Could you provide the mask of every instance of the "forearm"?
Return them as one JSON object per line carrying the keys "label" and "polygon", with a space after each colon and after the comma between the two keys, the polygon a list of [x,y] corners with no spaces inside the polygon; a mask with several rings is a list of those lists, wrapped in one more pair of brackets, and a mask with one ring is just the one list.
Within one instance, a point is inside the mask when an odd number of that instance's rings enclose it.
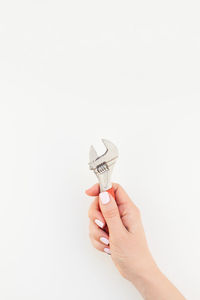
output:
{"label": "forearm", "polygon": [[186,300],[183,296],[178,290],[166,277],[156,266],[151,270],[143,274],[132,281],[132,282],[141,294],[145,300]]}
{"label": "forearm", "polygon": [[[139,210],[131,200],[121,186],[113,184],[116,200],[106,192],[100,193],[100,197],[95,199],[89,211],[90,223],[90,237],[94,247],[111,255],[112,259],[122,276],[133,283],[145,300],[186,300],[172,283],[164,276],[157,266],[148,248]],[[87,195],[95,196],[99,196],[99,187],[96,185],[87,191]],[[106,224],[108,228],[108,232],[101,229]],[[108,241],[106,244],[101,241]]]}

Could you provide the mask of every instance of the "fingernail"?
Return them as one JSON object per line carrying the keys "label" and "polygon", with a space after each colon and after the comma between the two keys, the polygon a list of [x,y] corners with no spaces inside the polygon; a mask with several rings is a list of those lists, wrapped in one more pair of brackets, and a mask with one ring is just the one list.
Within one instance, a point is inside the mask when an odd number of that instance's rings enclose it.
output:
{"label": "fingernail", "polygon": [[100,227],[103,228],[104,224],[104,223],[97,219],[96,218],[94,222]]}
{"label": "fingernail", "polygon": [[108,254],[112,254],[111,253],[109,248],[104,248],[104,252]]}
{"label": "fingernail", "polygon": [[103,203],[101,204],[107,204],[110,200],[110,198],[108,192],[103,192],[99,194],[101,202]]}
{"label": "fingernail", "polygon": [[109,245],[109,240],[108,239],[104,237],[100,237],[100,241],[105,244],[108,245]]}

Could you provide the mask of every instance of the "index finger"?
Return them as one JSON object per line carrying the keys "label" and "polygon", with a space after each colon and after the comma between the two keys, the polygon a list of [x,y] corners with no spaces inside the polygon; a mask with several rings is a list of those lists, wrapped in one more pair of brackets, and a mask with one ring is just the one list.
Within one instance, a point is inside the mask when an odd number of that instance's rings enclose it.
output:
{"label": "index finger", "polygon": [[[133,203],[128,195],[124,189],[117,183],[112,183],[112,186],[114,190],[115,195],[116,195],[115,199],[117,204],[119,205],[129,203]],[[100,191],[100,187],[98,183],[97,183],[91,187],[84,192],[89,196],[99,196]]]}

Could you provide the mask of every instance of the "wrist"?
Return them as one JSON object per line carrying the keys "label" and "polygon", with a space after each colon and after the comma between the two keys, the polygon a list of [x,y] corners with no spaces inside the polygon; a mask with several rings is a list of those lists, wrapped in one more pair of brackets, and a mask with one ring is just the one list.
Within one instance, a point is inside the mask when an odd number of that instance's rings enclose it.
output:
{"label": "wrist", "polygon": [[150,285],[152,281],[156,278],[158,278],[163,275],[153,259],[152,259],[146,263],[144,268],[141,267],[137,274],[134,274],[130,280],[133,285],[142,293],[145,288],[146,290],[146,286]]}
{"label": "wrist", "polygon": [[171,299],[182,300],[186,300],[182,294],[179,291],[167,278],[159,269],[155,263],[150,269],[143,273],[139,276],[133,281],[132,282],[141,294],[145,300],[160,299],[166,300]]}

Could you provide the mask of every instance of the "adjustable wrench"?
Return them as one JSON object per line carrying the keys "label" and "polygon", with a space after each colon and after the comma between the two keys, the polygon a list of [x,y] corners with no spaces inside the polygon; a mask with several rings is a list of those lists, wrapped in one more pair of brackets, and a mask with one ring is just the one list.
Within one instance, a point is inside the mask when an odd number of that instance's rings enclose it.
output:
{"label": "adjustable wrench", "polygon": [[118,150],[116,146],[112,143],[106,139],[102,139],[102,141],[106,148],[106,152],[102,155],[98,156],[96,151],[93,146],[90,147],[89,158],[89,168],[94,171],[99,181],[100,187],[100,192],[106,191],[108,192],[115,198],[114,192],[111,181],[111,176],[113,169],[115,163],[118,157]]}

